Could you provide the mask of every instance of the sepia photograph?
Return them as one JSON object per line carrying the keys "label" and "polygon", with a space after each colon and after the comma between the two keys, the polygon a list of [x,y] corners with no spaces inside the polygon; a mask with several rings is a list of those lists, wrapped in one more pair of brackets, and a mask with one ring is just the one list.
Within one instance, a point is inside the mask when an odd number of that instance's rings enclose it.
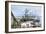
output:
{"label": "sepia photograph", "polygon": [[9,15],[8,19],[9,17],[8,21],[9,21],[8,25],[9,23],[8,27],[8,31],[11,32],[16,32],[19,31],[17,32],[21,31],[23,32],[24,31],[38,31],[36,30],[40,31],[38,30],[44,30],[44,3],[39,3],[27,2],[8,2],[8,8],[9,14],[7,15]]}

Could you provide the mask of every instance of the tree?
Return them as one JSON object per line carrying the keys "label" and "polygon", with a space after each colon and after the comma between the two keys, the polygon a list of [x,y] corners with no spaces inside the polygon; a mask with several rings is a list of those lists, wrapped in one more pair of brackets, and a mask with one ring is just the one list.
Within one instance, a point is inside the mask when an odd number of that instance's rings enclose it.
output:
{"label": "tree", "polygon": [[21,17],[23,18],[19,21],[25,22],[28,18],[28,11],[29,11],[26,7],[24,16]]}
{"label": "tree", "polygon": [[27,15],[29,14],[27,14],[29,10],[28,11],[26,7],[25,12],[25,17],[29,16]]}
{"label": "tree", "polygon": [[[13,13],[12,12],[11,10],[11,15],[13,19],[13,24],[10,26],[13,28],[19,28],[20,26],[20,22],[19,24],[15,17]],[[12,22],[12,19],[11,20]]]}
{"label": "tree", "polygon": [[25,12],[25,20],[29,19],[28,18],[28,13],[29,11],[26,7]]}

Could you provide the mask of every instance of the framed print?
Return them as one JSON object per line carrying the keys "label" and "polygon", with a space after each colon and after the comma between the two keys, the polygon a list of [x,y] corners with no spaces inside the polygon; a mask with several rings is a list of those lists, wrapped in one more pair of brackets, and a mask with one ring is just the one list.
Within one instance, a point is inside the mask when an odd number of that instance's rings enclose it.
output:
{"label": "framed print", "polygon": [[45,3],[32,2],[26,2],[14,1],[5,1],[5,31],[6,33],[10,32],[8,33],[12,32],[10,33],[19,32],[29,32],[40,31],[44,31],[45,29]]}

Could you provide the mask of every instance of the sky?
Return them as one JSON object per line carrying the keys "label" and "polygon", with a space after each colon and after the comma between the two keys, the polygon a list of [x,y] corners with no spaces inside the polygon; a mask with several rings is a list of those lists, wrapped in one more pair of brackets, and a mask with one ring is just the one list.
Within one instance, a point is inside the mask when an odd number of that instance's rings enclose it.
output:
{"label": "sky", "polygon": [[32,16],[41,16],[41,11],[42,13],[41,8],[41,6],[35,6],[23,5],[11,5],[11,11],[13,12],[14,16],[24,16],[25,12],[25,9],[29,10],[28,13],[29,15],[31,13]]}

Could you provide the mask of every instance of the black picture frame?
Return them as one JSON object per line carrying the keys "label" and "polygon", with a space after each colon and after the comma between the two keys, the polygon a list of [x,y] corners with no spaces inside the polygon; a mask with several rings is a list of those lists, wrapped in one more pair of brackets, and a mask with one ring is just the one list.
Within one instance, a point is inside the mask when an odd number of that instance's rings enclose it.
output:
{"label": "black picture frame", "polygon": [[[35,2],[30,2],[18,1],[5,1],[5,32],[8,33],[16,33],[27,32],[36,32],[41,31],[45,31],[45,3]],[[8,5],[10,2],[15,3],[26,3],[31,4],[29,3],[34,4],[43,4],[44,6],[44,29],[42,30],[37,30],[25,31],[19,31],[9,32],[8,29],[8,24],[9,26],[8,20],[9,16],[8,13],[9,15],[8,11],[9,13],[8,8],[9,6]]]}

